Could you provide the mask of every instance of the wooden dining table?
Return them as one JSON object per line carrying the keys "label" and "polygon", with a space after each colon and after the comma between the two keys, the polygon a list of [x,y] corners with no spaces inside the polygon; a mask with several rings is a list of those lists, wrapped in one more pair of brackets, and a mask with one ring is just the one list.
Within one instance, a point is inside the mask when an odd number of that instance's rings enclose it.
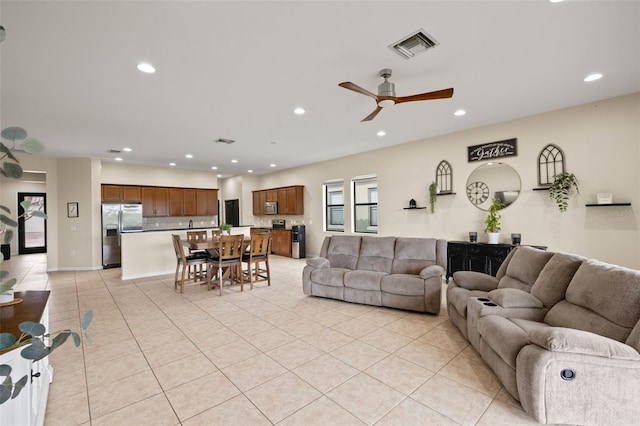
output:
{"label": "wooden dining table", "polygon": [[[203,241],[189,241],[186,239],[181,239],[182,244],[187,247],[191,250],[216,250],[219,246],[220,242],[220,238],[208,238]],[[245,235],[243,242],[243,252],[248,247],[251,241],[251,237]]]}

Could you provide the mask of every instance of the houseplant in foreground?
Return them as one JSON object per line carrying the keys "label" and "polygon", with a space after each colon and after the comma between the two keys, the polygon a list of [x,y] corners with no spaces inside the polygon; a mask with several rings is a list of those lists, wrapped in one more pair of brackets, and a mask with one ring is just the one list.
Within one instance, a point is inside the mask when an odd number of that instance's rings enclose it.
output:
{"label": "houseplant in foreground", "polygon": [[572,194],[572,188],[575,188],[575,193],[579,194],[579,183],[576,177],[573,173],[564,172],[554,176],[554,180],[549,189],[549,197],[555,201],[559,208],[560,212],[566,212],[568,205],[568,201]]}
{"label": "houseplant in foreground", "polygon": [[499,240],[499,233],[501,229],[501,222],[500,224],[501,215],[497,212],[506,206],[499,200],[494,198],[490,207],[489,208],[489,213],[485,221],[486,226],[485,228],[485,232],[488,236],[488,242],[491,244],[497,244]]}

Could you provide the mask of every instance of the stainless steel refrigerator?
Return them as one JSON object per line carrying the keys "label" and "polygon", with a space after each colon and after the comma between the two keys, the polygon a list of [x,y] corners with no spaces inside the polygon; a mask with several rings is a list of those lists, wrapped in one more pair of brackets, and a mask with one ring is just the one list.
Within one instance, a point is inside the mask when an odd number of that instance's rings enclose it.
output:
{"label": "stainless steel refrigerator", "polygon": [[121,262],[121,233],[130,232],[139,232],[143,230],[142,225],[143,221],[141,204],[102,204],[102,255],[103,267],[107,268],[120,266]]}

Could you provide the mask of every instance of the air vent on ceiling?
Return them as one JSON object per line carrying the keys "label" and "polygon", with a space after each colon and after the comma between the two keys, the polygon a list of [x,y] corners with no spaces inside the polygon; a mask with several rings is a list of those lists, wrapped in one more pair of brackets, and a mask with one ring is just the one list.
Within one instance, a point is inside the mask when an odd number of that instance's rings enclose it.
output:
{"label": "air vent on ceiling", "polygon": [[117,154],[121,153],[121,150],[111,149],[109,149],[108,152],[110,153]]}
{"label": "air vent on ceiling", "polygon": [[432,48],[440,44],[436,40],[421,29],[412,34],[388,46],[406,59],[410,59],[417,55],[426,51],[431,48]]}
{"label": "air vent on ceiling", "polygon": [[231,144],[235,143],[235,140],[224,138],[219,138],[214,141],[216,143],[220,143]]}

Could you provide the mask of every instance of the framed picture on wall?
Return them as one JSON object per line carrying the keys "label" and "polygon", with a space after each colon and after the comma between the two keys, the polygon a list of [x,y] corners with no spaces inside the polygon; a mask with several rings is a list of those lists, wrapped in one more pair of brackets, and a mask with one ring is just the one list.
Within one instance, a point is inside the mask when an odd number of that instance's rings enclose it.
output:
{"label": "framed picture on wall", "polygon": [[67,203],[67,216],[70,218],[75,218],[79,217],[78,210],[78,202],[71,202]]}

